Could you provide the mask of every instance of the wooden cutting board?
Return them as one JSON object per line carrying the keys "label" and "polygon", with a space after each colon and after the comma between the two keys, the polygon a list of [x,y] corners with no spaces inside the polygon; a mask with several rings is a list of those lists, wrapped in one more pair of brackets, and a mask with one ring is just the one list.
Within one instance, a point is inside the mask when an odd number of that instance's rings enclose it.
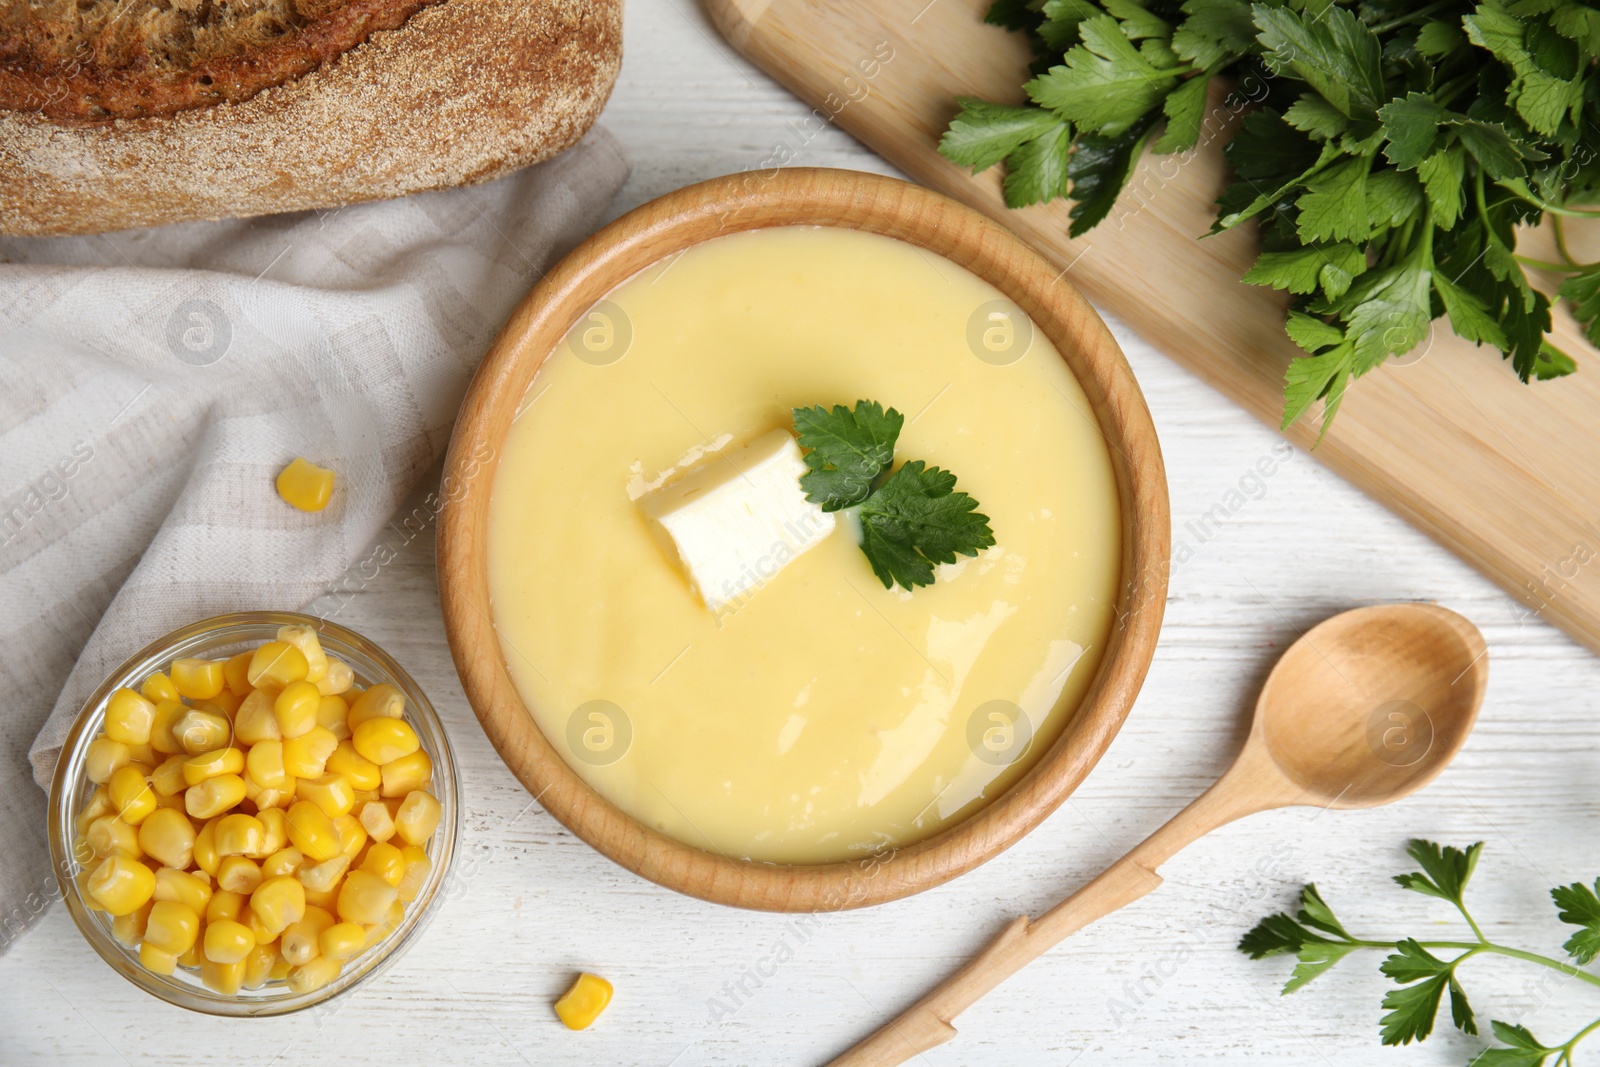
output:
{"label": "wooden cutting board", "polygon": [[[1002,102],[1019,101],[1029,53],[1023,36],[980,23],[987,0],[706,0],[712,18],[735,48],[816,108],[809,123],[793,123],[762,168],[785,166],[825,122],[835,122],[920,182],[990,214],[1026,239],[1096,303],[1270,425],[1280,422],[1283,368],[1297,351],[1282,333],[1282,297],[1236,280],[1253,260],[1255,236],[1247,228],[1198,242],[1213,220],[1212,201],[1225,182],[1218,138],[1188,156],[1146,156],[1110,219],[1081,239],[1069,240],[1065,203],[1008,211],[1001,198],[999,168],[974,176],[942,159],[934,148],[962,93]],[[1422,355],[1370,374],[1353,385],[1333,426],[1313,456],[1421,528],[1590,649],[1600,649],[1600,363],[1566,312],[1559,312],[1552,340],[1580,360],[1580,372],[1563,380],[1522,387],[1497,352],[1461,342],[1441,321]],[[1310,418],[1288,432],[1289,439],[1309,448],[1319,429]],[[1216,98],[1211,130],[1228,121],[1227,108]]]}

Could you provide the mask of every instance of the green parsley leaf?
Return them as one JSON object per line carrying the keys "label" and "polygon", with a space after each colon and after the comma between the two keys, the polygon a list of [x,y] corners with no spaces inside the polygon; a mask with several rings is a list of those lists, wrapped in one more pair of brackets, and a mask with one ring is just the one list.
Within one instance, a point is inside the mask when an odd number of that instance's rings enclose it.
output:
{"label": "green parsley leaf", "polygon": [[1335,300],[1348,289],[1352,279],[1366,269],[1365,254],[1358,245],[1348,242],[1308,244],[1283,252],[1263,252],[1242,278],[1246,283],[1272,286],[1297,294],[1311,294],[1321,287]]}
{"label": "green parsley leaf", "polygon": [[1403,170],[1414,169],[1431,153],[1438,139],[1438,128],[1448,113],[1429,94],[1411,91],[1405,98],[1393,100],[1383,106],[1378,113],[1387,142],[1383,154],[1397,167]]}
{"label": "green parsley leaf", "polygon": [[1558,1049],[1545,1047],[1523,1026],[1492,1020],[1491,1025],[1496,1038],[1509,1047],[1485,1049],[1473,1061],[1473,1067],[1540,1067],[1551,1054],[1556,1053]]}
{"label": "green parsley leaf", "polygon": [[975,172],[987,169],[1009,156],[1023,144],[1062,126],[1060,118],[1048,111],[1035,107],[1015,107],[988,103],[971,97],[961,97],[957,99],[961,110],[940,140],[939,150],[946,158]]}
{"label": "green parsley leaf", "polygon": [[1032,100],[1038,105],[1049,108],[1081,130],[1103,136],[1116,136],[1144,118],[1177,84],[1176,72],[1157,69],[1144,59],[1111,15],[1101,15],[1084,21],[1079,28],[1084,42],[1067,51],[1064,62],[1023,86]]}
{"label": "green parsley leaf", "polygon": [[1174,30],[1171,44],[1178,55],[1201,69],[1213,69],[1247,54],[1254,46],[1257,29],[1253,21],[1249,4],[1243,0],[1185,0],[1182,9],[1187,18]]}
{"label": "green parsley leaf", "polygon": [[1072,184],[1072,196],[1075,202],[1070,212],[1072,222],[1069,233],[1073,236],[1079,236],[1095,226],[1110,213],[1137,162],[1138,152],[1154,119],[1153,115],[1116,137],[1082,136],[1068,164],[1068,176]]}
{"label": "green parsley leaf", "polygon": [[908,589],[933,583],[933,563],[954,563],[958,555],[976,556],[980,550],[996,543],[986,515],[976,512],[977,502],[968,494],[955,490],[956,476],[946,471],[915,460],[904,463],[862,504],[860,514],[864,549],[875,573],[887,589],[896,584]]}
{"label": "green parsley leaf", "polygon": [[1463,850],[1416,838],[1407,844],[1407,853],[1422,866],[1423,871],[1394,876],[1395,882],[1407,889],[1449,901],[1460,907],[1464,890],[1471,876],[1483,848],[1483,842],[1478,842]]}
{"label": "green parsley leaf", "polygon": [[1290,125],[1317,140],[1324,141],[1337,137],[1350,127],[1350,119],[1317,94],[1309,93],[1301,96],[1288,108],[1283,117]]}
{"label": "green parsley leaf", "polygon": [[1450,964],[1432,955],[1414,939],[1404,939],[1396,944],[1396,952],[1386,958],[1380,966],[1380,972],[1398,983],[1405,984],[1449,972]]}
{"label": "green parsley leaf", "polygon": [[1330,5],[1321,16],[1304,19],[1288,8],[1257,3],[1253,8],[1254,21],[1260,28],[1259,40],[1266,50],[1266,59],[1271,65],[1306,82],[1340,112],[1349,117],[1373,117],[1387,97],[1381,66],[1381,44],[1371,30],[1346,8]]}
{"label": "green parsley leaf", "polygon": [[[1556,887],[1549,891],[1558,909],[1558,918],[1563,922],[1581,927],[1562,946],[1579,965],[1586,965],[1600,955],[1600,900],[1593,889],[1581,883],[1574,883],[1567,886]],[[1600,890],[1600,880],[1596,880],[1596,888]]]}
{"label": "green parsley leaf", "polygon": [[793,408],[794,426],[800,447],[810,450],[804,456],[808,469],[800,480],[808,499],[826,511],[835,511],[865,501],[874,481],[893,462],[894,446],[905,418],[892,407],[886,410],[876,401],[858,400],[853,410],[837,404],[830,411],[821,406]]}
{"label": "green parsley leaf", "polygon": [[1069,162],[1072,145],[1070,126],[1059,122],[1056,126],[1034,139],[1023,144],[1006,157],[1007,171],[1003,184],[1003,194],[1008,207],[1014,208],[1048,201],[1067,194]]}
{"label": "green parsley leaf", "polygon": [[1592,343],[1600,344],[1600,265],[1573,275],[1566,279],[1559,288],[1559,295],[1572,303],[1574,312],[1579,322],[1584,325],[1586,334]]}
{"label": "green parsley leaf", "polygon": [[1420,982],[1389,991],[1382,999],[1381,1008],[1390,1009],[1380,1020],[1382,1044],[1387,1045],[1401,1045],[1426,1039],[1432,1031],[1442,994],[1450,980],[1448,973],[1441,973]]}
{"label": "green parsley leaf", "polygon": [[1328,240],[1363,240],[1371,233],[1366,204],[1366,184],[1370,165],[1365,158],[1354,158],[1330,167],[1310,183],[1297,202],[1300,214],[1297,224],[1300,240],[1307,243]]}
{"label": "green parsley leaf", "polygon": [[1189,150],[1198,143],[1204,118],[1207,89],[1210,79],[1202,75],[1193,77],[1185,81],[1165,98],[1163,110],[1167,120],[1166,129],[1152,147],[1155,152],[1164,154]]}
{"label": "green parsley leaf", "polygon": [[1465,175],[1464,149],[1457,145],[1435,151],[1418,165],[1417,171],[1432,210],[1435,224],[1446,231],[1454,226],[1461,215],[1464,202],[1463,182]]}

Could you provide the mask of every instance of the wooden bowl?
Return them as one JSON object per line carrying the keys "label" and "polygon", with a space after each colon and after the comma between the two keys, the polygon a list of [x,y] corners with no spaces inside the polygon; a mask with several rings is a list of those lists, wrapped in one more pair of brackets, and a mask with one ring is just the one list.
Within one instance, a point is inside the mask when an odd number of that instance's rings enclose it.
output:
{"label": "wooden bowl", "polygon": [[[539,282],[504,327],[475,376],[464,401],[447,459],[438,545],[440,593],[448,637],[465,692],[492,743],[527,789],[572,832],[627,869],[665,886],[716,903],[784,912],[847,908],[893,900],[942,883],[993,857],[1033,828],[1066,798],[1094,766],[1126,718],[1151,661],[1164,608],[1171,530],[1163,463],[1147,407],[1123,355],[1093,308],[1055,269],[1004,228],[951,199],[905,182],[859,172],[796,168],[729,176],[697,184],[645,204],[594,234]],[[727,233],[784,225],[842,226],[900,239],[949,259],[988,281],[1024,310],[1054,344],[1080,381],[1108,443],[1122,506],[1122,580],[1114,625],[1097,673],[1064,731],[1025,776],[978,813],[920,843],[868,859],[813,865],[787,865],[729,859],[662,835],[619,810],[587,785],[546,739],[512,684],[491,616],[486,553],[488,508],[501,445],[533,375],[583,313],[634,274],[693,244]]]}

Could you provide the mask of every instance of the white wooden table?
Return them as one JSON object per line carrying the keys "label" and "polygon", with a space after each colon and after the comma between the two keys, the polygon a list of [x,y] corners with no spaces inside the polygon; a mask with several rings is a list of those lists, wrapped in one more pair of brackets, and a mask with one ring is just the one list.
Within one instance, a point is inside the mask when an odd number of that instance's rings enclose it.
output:
{"label": "white wooden table", "polygon": [[[465,818],[458,877],[424,937],[389,973],[322,1012],[262,1022],[217,1021],[170,1008],[128,986],[93,955],[58,907],[0,961],[0,1063],[479,1064],[749,1065],[822,1063],[919,995],[1019,912],[1039,911],[1072,890],[1195,796],[1231,759],[1265,670],[1301,629],[1347,606],[1399,599],[1439,600],[1482,626],[1492,651],[1491,686],[1479,728],[1454,766],[1425,793],[1392,808],[1363,813],[1276,812],[1223,830],[1168,864],[1164,889],[1066,943],[959,1021],[960,1038],[925,1057],[928,1064],[1301,1063],[1465,1064],[1482,1044],[1443,1027],[1426,1045],[1395,1052],[1378,1045],[1379,957],[1356,957],[1296,996],[1278,998],[1288,962],[1250,963],[1232,946],[1261,915],[1290,905],[1302,881],[1314,880],[1354,929],[1375,936],[1462,936],[1447,905],[1398,889],[1388,876],[1411,868],[1401,849],[1409,836],[1488,844],[1471,896],[1491,938],[1557,954],[1565,936],[1546,895],[1549,886],[1600,874],[1596,772],[1600,663],[1428,540],[1299,453],[1203,543],[1191,529],[1278,441],[1219,395],[1113,323],[1148,396],[1169,464],[1174,530],[1195,552],[1174,574],[1163,639],[1138,706],[1094,774],[1057,814],[1010,852],[950,885],[899,903],[795,926],[794,918],[721,909],[662,890],[609,864],[538,808],[499,762],[460,693],[440,626],[431,539],[417,539],[341,617],[408,663],[446,718],[463,769]],[[692,0],[631,0],[623,75],[603,120],[626,144],[635,168],[616,212],[701,178],[757,165],[785,142],[799,164],[890,170],[837,129],[804,141],[791,123],[810,111],[723,45]],[[1520,1018],[1541,1037],[1560,1040],[1600,1013],[1597,990],[1535,985],[1544,972],[1520,963],[1473,960],[1461,973],[1481,1017]],[[591,1032],[568,1033],[549,1005],[580,968],[608,975],[618,990],[613,1006]]]}

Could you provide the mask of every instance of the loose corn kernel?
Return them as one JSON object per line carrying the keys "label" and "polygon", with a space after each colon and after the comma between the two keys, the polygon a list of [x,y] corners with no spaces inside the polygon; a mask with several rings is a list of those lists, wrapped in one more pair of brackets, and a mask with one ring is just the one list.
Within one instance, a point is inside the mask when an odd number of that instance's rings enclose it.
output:
{"label": "loose corn kernel", "polygon": [[224,920],[207,925],[204,936],[204,953],[207,960],[219,964],[233,964],[242,961],[256,946],[256,937],[249,927],[234,920]]}
{"label": "loose corn kernel", "polygon": [[268,789],[258,786],[253,779],[246,776],[246,800],[257,808],[259,813],[266,810],[284,808],[293,802],[292,794],[280,789]]}
{"label": "loose corn kernel", "polygon": [[192,863],[196,832],[192,823],[183,811],[171,808],[161,808],[145,819],[138,829],[139,846],[144,853],[160,861],[164,867],[185,870]]}
{"label": "loose corn kernel", "polygon": [[385,797],[402,797],[413,791],[424,790],[431,784],[432,762],[427,753],[419,748],[415,752],[388,762],[381,767],[381,795]]}
{"label": "loose corn kernel", "polygon": [[182,658],[172,661],[170,677],[173,685],[181,696],[190,700],[208,700],[218,695],[225,686],[224,661],[195,658]]}
{"label": "loose corn kernel", "polygon": [[388,808],[380,802],[370,801],[360,806],[359,819],[372,840],[379,842],[386,842],[395,835],[395,827]]}
{"label": "loose corn kernel", "polygon": [[383,765],[419,750],[420,742],[414,729],[402,719],[377,718],[366,720],[352,728],[352,745],[359,754],[375,764]]}
{"label": "loose corn kernel", "polygon": [[172,724],[172,733],[185,753],[194,756],[220,749],[228,744],[232,731],[232,726],[227,716],[219,711],[212,711],[190,708],[181,714]]}
{"label": "loose corn kernel", "polygon": [[320,891],[307,888],[305,891],[307,906],[314,906],[321,907],[331,913],[336,913],[338,895],[344,886],[342,877],[328,889]]}
{"label": "loose corn kernel", "polygon": [[90,781],[96,784],[106,784],[114,772],[128,764],[131,758],[130,749],[127,744],[104,736],[100,736],[91,741],[86,751],[85,760],[85,771]]}
{"label": "loose corn kernel", "polygon": [[337,912],[341,920],[369,924],[382,922],[390,907],[398,898],[397,889],[370,871],[356,870],[347,874],[337,902]]}
{"label": "loose corn kernel", "polygon": [[128,914],[114,917],[112,925],[113,936],[121,943],[130,947],[137,944],[143,938],[150,912],[155,901],[147,901],[143,906]]}
{"label": "loose corn kernel", "polygon": [[163,867],[155,872],[155,881],[153,896],[154,901],[172,901],[186,905],[198,915],[205,914],[214,895],[212,887],[190,872],[170,867]]}
{"label": "loose corn kernel", "polygon": [[216,877],[218,886],[223,889],[245,895],[252,893],[260,884],[263,879],[259,865],[247,857],[234,855],[225,857],[220,861]]}
{"label": "loose corn kernel", "polygon": [[272,641],[259,646],[253,653],[247,672],[248,680],[253,687],[266,687],[280,690],[291,683],[305,679],[308,669],[305,656],[298,648],[286,642]]}
{"label": "loose corn kernel", "polygon": [[319,936],[319,945],[320,955],[329,959],[341,962],[360,953],[365,946],[367,934],[365,928],[361,924],[350,922],[338,922],[324,929]]}
{"label": "loose corn kernel", "polygon": [[301,457],[295,457],[278,475],[276,481],[277,492],[283,500],[299,510],[309,512],[317,512],[325,508],[331,497],[335,479],[334,471],[314,465]]}
{"label": "loose corn kernel", "polygon": [[298,801],[288,809],[286,817],[289,840],[313,861],[319,862],[331,859],[342,852],[341,838],[330,817],[317,805],[307,801]]}
{"label": "loose corn kernel", "polygon": [[340,962],[319,956],[314,959],[289,971],[287,978],[287,984],[290,990],[296,994],[304,994],[321,988],[337,978],[342,969]]}
{"label": "loose corn kernel", "polygon": [[274,701],[274,714],[282,738],[288,739],[304,735],[317,725],[317,714],[322,698],[312,683],[305,681],[296,681],[286,686]]}
{"label": "loose corn kernel", "polygon": [[190,756],[183,762],[184,781],[190,786],[196,786],[210,779],[226,775],[239,776],[245,768],[245,760],[243,750],[233,747],[226,747]]}
{"label": "loose corn kernel", "polygon": [[103,727],[105,734],[112,739],[128,744],[143,744],[148,742],[156,705],[135,691],[125,688],[119,688],[113,692],[108,700]]}
{"label": "loose corn kernel", "polygon": [[106,913],[107,909],[90,893],[89,889],[94,873],[98,868],[98,864],[91,866],[86,866],[73,878],[79,890],[79,896],[87,909]]}
{"label": "loose corn kernel", "polygon": [[186,811],[184,794],[163,795],[157,790],[156,797],[158,809],[171,809],[181,812]]}
{"label": "loose corn kernel", "polygon": [[209,778],[185,791],[185,806],[188,813],[195,818],[208,820],[229,810],[243,800],[246,792],[244,780],[238,775],[230,773]]}
{"label": "loose corn kernel", "polygon": [[277,740],[263,740],[251,744],[246,756],[246,772],[248,777],[262,788],[279,789],[285,785],[288,777],[283,765],[282,742]]}
{"label": "loose corn kernel", "polygon": [[614,988],[608,981],[594,974],[582,973],[567,992],[555,1003],[554,1010],[563,1023],[571,1030],[582,1030],[588,1028],[608,1006],[612,998]]}
{"label": "loose corn kernel", "polygon": [[264,944],[258,944],[245,959],[245,971],[242,982],[243,987],[249,989],[258,989],[270,980],[273,966],[278,963],[280,958],[277,941]]}
{"label": "loose corn kernel", "polygon": [[291,923],[303,918],[306,906],[306,898],[304,888],[296,878],[287,876],[267,879],[251,894],[250,903],[251,911],[267,929],[280,932]]}
{"label": "loose corn kernel", "polygon": [[183,766],[189,756],[180,754],[170,756],[153,770],[150,778],[152,786],[159,796],[172,796],[180,794],[188,787],[183,771]]}
{"label": "loose corn kernel", "polygon": [[[215,819],[205,823],[197,833],[194,848],[194,861],[196,866],[208,876],[215,876],[221,858],[215,847]],[[185,797],[187,810],[187,793]]]}
{"label": "loose corn kernel", "polygon": [[208,700],[201,702],[198,706],[204,709],[221,712],[231,720],[243,702],[243,698],[225,687],[218,695]]}
{"label": "loose corn kernel", "polygon": [[326,773],[317,778],[298,780],[297,785],[297,796],[300,800],[314,803],[332,819],[351,812],[355,802],[354,791],[348,779],[342,775],[334,773]]}
{"label": "loose corn kernel", "polygon": [[283,742],[283,757],[286,773],[297,779],[316,779],[325,772],[326,762],[338,745],[338,739],[328,730],[322,727],[314,727],[306,733]]}
{"label": "loose corn kernel", "polygon": [[142,770],[131,764],[115,770],[107,784],[108,795],[122,820],[131,825],[137,825],[157,809],[155,794]]}
{"label": "loose corn kernel", "polygon": [[340,660],[329,657],[327,661],[327,670],[323,677],[315,681],[320,693],[326,696],[342,694],[348,691],[354,682],[354,673],[350,665]]}
{"label": "loose corn kernel", "polygon": [[431,871],[432,866],[430,858],[420,846],[408,845],[401,850],[406,863],[405,872],[398,886],[398,897],[401,902],[410,903],[418,896]]}
{"label": "loose corn kernel", "polygon": [[304,855],[298,848],[291,846],[279,850],[264,859],[261,865],[264,879],[295,874],[304,861]]}
{"label": "loose corn kernel", "polygon": [[138,830],[114,814],[100,817],[91,823],[85,835],[86,844],[94,855],[101,858],[119,854],[140,860],[144,854],[138,839]]}
{"label": "loose corn kernel", "polygon": [[377,875],[393,886],[399,887],[405,873],[406,863],[400,849],[386,843],[374,843],[359,868]]}
{"label": "loose corn kernel", "polygon": [[364,847],[368,841],[368,836],[358,820],[353,815],[344,814],[334,817],[332,821],[336,832],[339,836],[342,854],[353,859]]}
{"label": "loose corn kernel", "polygon": [[320,863],[303,865],[298,871],[296,876],[309,893],[324,894],[335,890],[351,865],[351,858],[342,854]]}
{"label": "loose corn kernel", "polygon": [[169,755],[183,752],[182,746],[173,732],[173,726],[180,717],[189,710],[180,700],[161,700],[156,706],[152,721],[149,739],[149,744],[155,752],[165,755]]}
{"label": "loose corn kernel", "polygon": [[205,920],[208,924],[224,920],[238,920],[246,908],[248,898],[243,894],[218,888],[211,898],[205,910]]}
{"label": "loose corn kernel", "polygon": [[88,827],[96,819],[115,812],[107,791],[103,786],[95,789],[85,803],[76,820],[76,830],[81,835],[86,833]]}
{"label": "loose corn kernel", "polygon": [[420,845],[427,841],[435,831],[441,819],[441,805],[430,793],[419,790],[408,793],[394,818],[397,834],[409,844]]}
{"label": "loose corn kernel", "polygon": [[294,966],[301,966],[320,955],[320,936],[323,931],[333,926],[336,920],[332,914],[320,907],[308,906],[304,917],[286,928],[282,934],[280,952],[284,959]]}
{"label": "loose corn kernel", "polygon": [[214,834],[214,845],[219,855],[226,857],[240,857],[261,853],[266,836],[266,828],[259,818],[246,814],[234,812],[219,817]]}
{"label": "loose corn kernel", "polygon": [[224,663],[224,677],[228,690],[241,698],[246,697],[254,688],[248,679],[248,669],[253,656],[253,650],[246,650],[229,657]]}
{"label": "loose corn kernel", "polygon": [[187,904],[170,900],[156,901],[152,908],[144,939],[146,943],[175,957],[182,955],[194,944],[201,930],[201,922],[199,914]]}
{"label": "loose corn kernel", "polygon": [[265,833],[257,852],[247,853],[254,858],[262,858],[277,852],[287,844],[287,818],[283,811],[269,808],[258,812],[256,817],[262,824]]}
{"label": "loose corn kernel", "polygon": [[396,687],[388,683],[377,683],[358,696],[350,704],[348,722],[352,732],[364,722],[379,718],[400,720],[404,713],[405,699],[403,693]]}
{"label": "loose corn kernel", "polygon": [[327,761],[325,770],[345,776],[355,790],[377,790],[382,782],[382,773],[379,766],[359,754],[349,740],[341,740]]}
{"label": "loose corn kernel", "polygon": [[242,987],[245,968],[243,959],[232,963],[219,963],[203,958],[200,964],[200,974],[202,982],[209,988],[225,996],[235,996]]}
{"label": "loose corn kernel", "polygon": [[181,702],[182,697],[172,680],[167,674],[157,671],[148,676],[140,687],[140,693],[148,700],[158,705],[164,701]]}
{"label": "loose corn kernel", "polygon": [[203,954],[203,945],[199,939],[187,951],[178,957],[176,962],[178,966],[189,969],[197,969],[205,962]]}
{"label": "loose corn kernel", "polygon": [[122,853],[115,853],[105,858],[90,876],[87,887],[89,895],[113,916],[124,915],[136,910],[153,897],[155,873],[140,861]]}
{"label": "loose corn kernel", "polygon": [[382,922],[367,927],[367,946],[374,945],[382,941],[399,928],[404,918],[404,905],[397,900],[390,907]]}
{"label": "loose corn kernel", "polygon": [[349,705],[341,695],[322,696],[317,713],[317,724],[326,729],[341,741],[348,740],[351,732],[348,721]]}
{"label": "loose corn kernel", "polygon": [[234,719],[234,734],[241,743],[253,746],[268,741],[279,741],[282,737],[274,712],[275,694],[272,690],[258,689],[250,692],[243,700]]}
{"label": "loose corn kernel", "polygon": [[318,637],[314,629],[307,624],[291,624],[280,627],[276,634],[277,640],[291,644],[300,650],[307,660],[308,668],[306,680],[312,684],[327,675],[329,660],[322,648]]}
{"label": "loose corn kernel", "polygon": [[141,943],[139,950],[139,959],[142,966],[154,974],[169,976],[175,972],[178,961],[177,957],[161,951],[146,943]]}

